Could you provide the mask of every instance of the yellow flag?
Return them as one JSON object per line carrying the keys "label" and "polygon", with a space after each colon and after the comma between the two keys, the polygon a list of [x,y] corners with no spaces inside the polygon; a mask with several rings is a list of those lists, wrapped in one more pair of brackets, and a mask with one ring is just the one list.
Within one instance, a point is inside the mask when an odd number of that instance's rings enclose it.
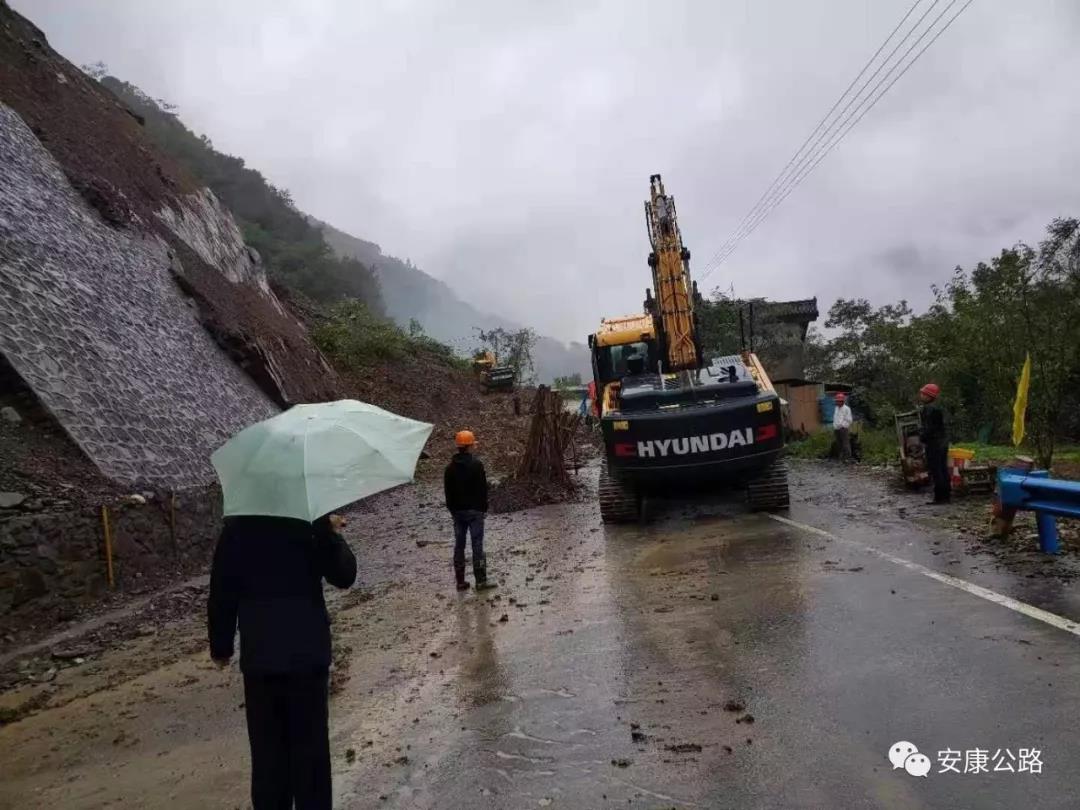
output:
{"label": "yellow flag", "polygon": [[1012,435],[1014,446],[1019,446],[1023,440],[1025,433],[1025,414],[1027,408],[1031,374],[1031,362],[1030,353],[1028,353],[1025,360],[1020,377],[1013,409],[1014,417]]}

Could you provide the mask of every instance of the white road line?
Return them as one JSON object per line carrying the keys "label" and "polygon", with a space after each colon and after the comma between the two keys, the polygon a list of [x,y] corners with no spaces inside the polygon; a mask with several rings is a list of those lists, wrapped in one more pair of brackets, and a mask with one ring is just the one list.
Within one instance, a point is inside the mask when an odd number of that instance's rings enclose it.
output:
{"label": "white road line", "polygon": [[827,531],[777,515],[769,515],[772,519],[805,532],[834,540],[859,549],[937,581],[1017,612],[1080,637],[1080,624],[1064,617],[1041,609],[986,588],[946,574],[938,572],[919,564],[893,555],[873,547],[837,536]]}

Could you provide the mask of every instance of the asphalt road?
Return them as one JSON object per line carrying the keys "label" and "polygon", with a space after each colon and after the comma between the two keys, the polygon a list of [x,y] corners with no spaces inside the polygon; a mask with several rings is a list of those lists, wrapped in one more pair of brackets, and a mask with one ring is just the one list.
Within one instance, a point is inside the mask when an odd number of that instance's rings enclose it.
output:
{"label": "asphalt road", "polygon": [[[336,623],[342,684],[331,706],[336,793],[340,807],[450,808],[611,807],[957,808],[1074,807],[1080,793],[1078,707],[1080,587],[1068,581],[1069,561],[1032,567],[970,553],[950,535],[918,526],[897,510],[897,495],[861,479],[839,498],[833,470],[807,466],[799,472],[802,496],[784,520],[744,513],[732,503],[662,505],[655,525],[601,529],[592,503],[551,507],[491,521],[490,556],[503,584],[497,599],[452,593],[442,524],[419,500],[394,502],[394,514],[415,513],[394,526],[402,542],[360,548],[370,588],[339,603]],[[128,680],[116,674],[95,690],[0,730],[6,771],[0,807],[245,807],[246,752],[238,677],[209,671],[195,646]],[[889,749],[900,740],[918,748],[930,770],[924,778],[890,764]]]}

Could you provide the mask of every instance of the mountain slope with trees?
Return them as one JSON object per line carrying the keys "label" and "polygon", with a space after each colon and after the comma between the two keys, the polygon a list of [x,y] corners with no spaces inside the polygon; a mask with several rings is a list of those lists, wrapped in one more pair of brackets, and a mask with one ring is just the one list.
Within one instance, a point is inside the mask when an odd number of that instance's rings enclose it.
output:
{"label": "mountain slope with trees", "polygon": [[[86,70],[144,121],[145,134],[215,193],[240,223],[246,242],[258,250],[273,278],[317,302],[328,305],[345,299],[358,299],[372,312],[386,315],[404,329],[417,322],[427,334],[466,355],[479,345],[477,331],[499,328],[515,333],[524,327],[465,302],[444,283],[423,272],[412,263],[384,254],[378,244],[348,234],[299,212],[287,190],[276,188],[240,158],[220,153],[206,135],[197,135],[185,126],[170,103],[152,98],[134,85],[108,75],[105,65],[94,65]],[[588,352],[582,344],[567,346],[551,338],[537,337],[533,357],[537,378],[546,382],[561,374],[588,370]]]}
{"label": "mountain slope with trees", "polygon": [[[426,274],[409,261],[383,254],[379,245],[353,236],[326,223],[313,220],[321,227],[327,242],[339,256],[355,259],[374,269],[379,282],[386,314],[405,328],[415,319],[431,337],[455,347],[460,353],[469,353],[480,345],[480,331],[499,329],[512,333],[521,332],[522,325],[494,314],[462,299],[445,283]],[[537,336],[531,352],[536,377],[542,382],[551,382],[555,377],[575,373],[591,376],[588,348],[582,343],[565,344],[547,336]]]}

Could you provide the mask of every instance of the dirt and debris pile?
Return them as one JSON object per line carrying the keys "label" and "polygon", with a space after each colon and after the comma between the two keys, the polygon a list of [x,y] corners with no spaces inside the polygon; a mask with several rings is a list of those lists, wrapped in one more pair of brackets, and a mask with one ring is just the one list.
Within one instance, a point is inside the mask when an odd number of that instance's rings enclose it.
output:
{"label": "dirt and debris pile", "polygon": [[583,426],[580,414],[566,410],[559,394],[545,386],[539,386],[530,408],[531,423],[520,461],[512,475],[500,482],[491,492],[490,509],[495,513],[517,511],[534,506],[557,503],[576,498],[580,486],[568,466],[576,469],[580,461],[579,447]]}
{"label": "dirt and debris pile", "polygon": [[475,381],[469,373],[433,358],[418,355],[398,361],[382,363],[371,367],[364,373],[342,373],[344,388],[347,395],[379,406],[408,417],[431,423],[435,426],[427,447],[430,458],[420,460],[417,471],[418,477],[440,475],[454,449],[454,437],[457,431],[467,429],[475,433],[479,443],[478,454],[495,475],[506,474],[516,469],[523,455],[528,416],[515,414],[514,398],[528,396],[527,392],[485,394],[478,390]]}

